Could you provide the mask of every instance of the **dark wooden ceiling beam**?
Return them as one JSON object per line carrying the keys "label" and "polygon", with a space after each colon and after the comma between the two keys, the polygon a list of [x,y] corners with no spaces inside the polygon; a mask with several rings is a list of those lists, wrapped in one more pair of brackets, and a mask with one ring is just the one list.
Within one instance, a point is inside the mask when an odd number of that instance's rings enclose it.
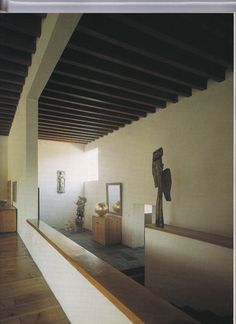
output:
{"label": "dark wooden ceiling beam", "polygon": [[[82,17],[91,21],[85,24],[83,19],[77,28],[78,34],[82,32],[88,34],[113,45],[122,47],[127,50],[137,53],[160,62],[165,63],[173,67],[180,68],[187,72],[191,72],[197,75],[205,77],[222,78],[222,67],[216,62],[213,64],[206,56],[202,57],[196,55],[196,51],[190,52],[187,49],[185,43],[180,47],[168,42],[168,36],[165,38],[158,37],[159,30],[157,29],[151,33],[144,33],[145,28],[142,24],[142,19],[139,19],[140,25],[137,22],[132,25],[134,19],[133,16],[127,19],[127,15],[106,15],[101,18]],[[169,16],[168,23],[172,26],[170,34],[175,32],[175,27]],[[156,15],[155,24],[158,24],[159,16]],[[109,29],[105,27],[105,20],[109,25]],[[96,23],[97,27],[93,28]],[[139,28],[137,32],[136,26]],[[194,38],[192,38],[192,44]]]}
{"label": "dark wooden ceiling beam", "polygon": [[0,80],[6,82],[4,81],[14,84],[23,85],[25,81],[25,78],[22,76],[16,75],[12,73],[0,72]]}
{"label": "dark wooden ceiling beam", "polygon": [[127,99],[112,96],[111,97],[109,93],[103,93],[88,90],[84,90],[80,89],[79,92],[77,89],[73,89],[69,87],[51,84],[52,83],[48,83],[45,90],[66,95],[68,95],[74,98],[81,97],[88,98],[90,99],[103,101],[108,103],[113,104],[119,105],[124,107],[134,109],[138,108],[143,110],[144,111],[149,111],[149,108],[152,109],[156,107],[163,108],[167,107],[166,106],[166,102],[159,100],[156,106],[149,104],[145,104],[137,102],[134,100],[125,98]]}
{"label": "dark wooden ceiling beam", "polygon": [[42,106],[42,104],[39,108],[39,115],[42,111],[42,113],[53,113],[57,115],[68,116],[73,116],[77,118],[79,118],[83,120],[93,120],[108,121],[118,125],[128,124],[132,124],[131,123],[132,120],[128,119],[123,119],[121,120],[114,117],[112,115],[108,116],[100,115],[95,113],[93,114],[89,114],[85,111],[78,111],[71,109],[73,110],[62,110],[57,108],[53,109],[53,107]]}
{"label": "dark wooden ceiling beam", "polygon": [[130,111],[132,110],[135,111],[141,111],[145,113],[149,112],[152,113],[156,112],[156,108],[154,107],[149,107],[141,108],[136,105],[131,106],[110,98],[103,97],[93,94],[93,96],[87,97],[77,95],[73,94],[70,93],[70,94],[46,88],[43,92],[42,97],[45,98],[50,98],[64,101],[65,102],[71,102],[77,104],[83,103],[84,101],[88,102],[91,106],[99,104],[103,104],[103,103],[108,106],[113,106],[117,108],[126,109]]}
{"label": "dark wooden ceiling beam", "polygon": [[189,13],[187,14],[181,14],[182,18],[186,20],[186,22],[191,23],[191,25],[195,24],[195,28],[201,27],[203,31],[208,33],[210,38],[212,36],[218,38],[219,38],[219,42],[223,40],[223,41],[228,42],[232,42],[233,32],[233,14],[226,14],[225,16],[227,19],[227,24],[224,23],[223,14],[202,14],[204,15],[194,14]]}
{"label": "dark wooden ceiling beam", "polygon": [[39,105],[39,109],[40,111],[41,107],[46,109],[49,108],[54,108],[57,110],[58,110],[62,111],[66,113],[68,111],[86,113],[86,115],[90,115],[100,116],[111,117],[118,120],[138,120],[139,118],[135,116],[128,116],[121,113],[116,113],[111,111],[107,112],[101,111],[95,108],[93,108],[77,105],[76,107],[72,105],[64,106],[66,105],[60,105],[44,104],[40,102]]}
{"label": "dark wooden ceiling beam", "polygon": [[[81,34],[84,32],[83,26],[79,31],[78,35],[72,37],[72,39],[69,44],[69,48],[76,50],[85,54],[94,56],[100,59],[108,61],[114,64],[120,65],[146,73],[174,82],[199,89],[205,89],[206,78],[210,77],[204,73],[204,77],[198,73],[186,71],[186,68],[173,66],[164,62],[160,62],[149,57],[146,57],[140,54],[112,44],[105,42],[100,38],[92,37],[85,31],[85,35]],[[220,81],[224,80],[224,69],[222,69],[222,75],[218,76]]]}
{"label": "dark wooden ceiling beam", "polygon": [[5,47],[7,46],[0,46],[0,59],[6,60],[6,61],[15,63],[27,66],[31,65],[31,55],[32,54],[28,53],[14,49],[15,50]]}
{"label": "dark wooden ceiling beam", "polygon": [[43,129],[47,130],[47,129],[64,131],[68,132],[72,132],[80,134],[88,134],[100,136],[101,135],[105,135],[112,132],[113,131],[101,131],[92,129],[83,129],[76,127],[69,126],[63,125],[58,125],[42,122],[40,122],[39,127],[39,129]]}
{"label": "dark wooden ceiling beam", "polygon": [[83,130],[88,130],[105,131],[109,131],[118,130],[119,128],[120,127],[116,127],[109,125],[110,126],[87,124],[82,124],[78,122],[68,121],[64,120],[63,123],[63,125],[61,119],[58,120],[51,118],[40,116],[39,117],[39,124],[57,125],[60,126],[72,127],[72,128],[76,127],[76,129]]}
{"label": "dark wooden ceiling beam", "polygon": [[84,100],[79,101],[75,103],[73,102],[68,102],[64,101],[59,98],[58,99],[54,99],[46,97],[41,97],[39,103],[39,104],[43,104],[54,107],[63,108],[69,108],[82,109],[89,112],[94,110],[94,111],[107,113],[118,116],[124,116],[137,118],[142,117],[146,117],[147,113],[143,111],[137,110],[138,111],[124,109],[120,108],[115,108],[114,106],[108,105],[103,104],[105,103],[97,102],[91,102]]}
{"label": "dark wooden ceiling beam", "polygon": [[[201,33],[199,25],[196,29],[191,23],[191,29],[188,22],[186,25],[184,21],[179,14],[169,16],[164,14],[157,15],[159,16],[151,15],[107,15],[107,18],[113,19],[119,22],[119,27],[117,31],[110,27],[108,32],[116,35],[113,37],[117,39],[118,30],[121,35],[125,31],[126,37],[129,32],[128,26],[134,29],[133,34],[135,30],[140,32],[145,33],[146,38],[140,37],[143,42],[143,47],[148,50],[150,45],[150,40],[154,38],[158,40],[158,50],[166,49],[168,51],[167,45],[170,45],[169,49],[174,48],[175,54],[179,50],[183,52],[183,58],[186,58],[187,53],[185,54],[186,51],[193,55],[192,61],[197,55],[211,64],[213,63],[228,67],[232,64],[232,49],[227,43],[222,46],[222,44],[202,30]],[[139,43],[138,38],[135,38],[135,43],[137,47]],[[97,22],[94,15],[92,23],[96,24]],[[98,19],[103,20],[104,15]],[[102,28],[104,29],[104,20]],[[121,22],[124,26],[121,28]],[[154,39],[151,43],[155,43]]]}
{"label": "dark wooden ceiling beam", "polygon": [[112,76],[100,73],[87,69],[83,67],[78,67],[72,66],[68,64],[63,64],[59,63],[56,67],[51,79],[60,81],[67,77],[68,83],[72,84],[76,82],[75,80],[81,80],[89,82],[96,84],[107,86],[113,88],[127,91],[133,94],[138,94],[142,93],[145,96],[156,99],[160,99],[165,101],[176,102],[178,101],[178,96],[170,93],[158,90],[142,85]]}
{"label": "dark wooden ceiling beam", "polygon": [[10,132],[11,127],[12,123],[10,123],[6,128],[4,124],[3,126],[0,122],[0,130]]}
{"label": "dark wooden ceiling beam", "polygon": [[5,111],[1,109],[0,111],[0,115],[2,116],[6,116],[11,118],[14,117],[15,112],[13,111]]}
{"label": "dark wooden ceiling beam", "polygon": [[9,129],[1,129],[0,127],[0,135],[4,136],[8,136],[9,134]]}
{"label": "dark wooden ceiling beam", "polygon": [[11,108],[11,110],[7,108],[0,108],[0,116],[3,115],[8,115],[9,113],[10,116],[14,116],[15,112],[15,108],[13,111]]}
{"label": "dark wooden ceiling beam", "polygon": [[0,125],[0,129],[3,130],[9,130],[9,125]]}
{"label": "dark wooden ceiling beam", "polygon": [[79,118],[64,116],[60,116],[57,114],[58,115],[47,113],[39,113],[39,118],[40,120],[42,116],[45,119],[50,119],[52,118],[58,121],[67,121],[74,122],[78,123],[79,127],[81,125],[87,125],[92,126],[90,125],[98,126],[102,126],[107,127],[111,129],[119,128],[120,127],[124,127],[124,124],[119,123],[112,123],[108,121],[92,120],[87,119],[83,118]]}
{"label": "dark wooden ceiling beam", "polygon": [[13,120],[13,116],[11,116],[7,115],[7,116],[0,114],[0,122],[5,123],[3,124],[9,123],[7,124],[11,124]]}
{"label": "dark wooden ceiling beam", "polygon": [[38,138],[39,139],[44,140],[57,141],[69,143],[86,144],[89,142],[87,141],[83,141],[79,140],[71,139],[68,137],[64,138],[60,137],[61,138],[54,136],[55,137],[51,136],[41,135],[39,133]]}
{"label": "dark wooden ceiling beam", "polygon": [[55,117],[51,117],[47,115],[40,115],[39,118],[39,124],[42,122],[51,122],[55,124],[64,125],[69,125],[76,126],[82,129],[89,129],[108,130],[117,130],[120,128],[117,126],[115,126],[110,123],[108,124],[101,124],[89,123],[82,121],[68,118],[64,118],[59,116]]}
{"label": "dark wooden ceiling beam", "polygon": [[1,106],[3,104],[7,104],[17,106],[18,102],[18,100],[14,99],[11,98],[11,99],[4,97],[1,96],[1,93],[0,95],[0,102]]}
{"label": "dark wooden ceiling beam", "polygon": [[10,73],[14,75],[26,77],[28,73],[28,67],[26,66],[14,63],[3,60],[0,60],[0,71],[3,72]]}
{"label": "dark wooden ceiling beam", "polygon": [[84,134],[71,132],[63,131],[63,132],[59,130],[60,131],[54,130],[47,130],[40,128],[39,130],[39,134],[54,135],[65,136],[63,137],[67,136],[71,137],[72,136],[78,138],[88,139],[93,140],[103,137],[105,135],[96,135]]}
{"label": "dark wooden ceiling beam", "polygon": [[[74,139],[72,138],[79,140],[79,139],[87,141],[91,141],[95,139],[94,137],[85,136],[73,135],[69,135],[69,138]],[[42,135],[40,134],[48,136],[62,137],[65,138],[66,136],[66,135],[54,133],[52,131],[51,133],[49,132],[40,131],[39,134]]]}
{"label": "dark wooden ceiling beam", "polygon": [[164,100],[157,99],[153,99],[148,97],[144,97],[143,95],[133,94],[123,90],[115,89],[97,84],[93,84],[89,82],[85,81],[81,81],[78,83],[74,82],[74,84],[69,84],[65,82],[61,81],[51,80],[51,78],[47,85],[48,89],[52,85],[56,87],[61,86],[65,88],[66,89],[75,89],[78,93],[85,91],[89,93],[91,92],[96,94],[103,95],[111,97],[115,99],[124,100],[130,102],[134,104],[139,104],[148,105],[154,107],[159,106],[164,107],[165,103]]}
{"label": "dark wooden ceiling beam", "polygon": [[14,84],[7,82],[0,81],[0,89],[2,90],[6,90],[11,92],[20,93],[21,93],[22,89],[22,86],[20,85]]}
{"label": "dark wooden ceiling beam", "polygon": [[40,37],[41,33],[41,22],[42,18],[38,16],[31,14],[18,14],[11,13],[11,14],[0,15],[0,26],[10,30],[22,33],[28,35],[36,37]]}
{"label": "dark wooden ceiling beam", "polygon": [[[62,95],[58,93],[55,93],[45,90],[44,91],[40,98],[40,102],[45,103],[57,105],[68,105],[72,107],[80,105],[90,108],[90,107],[95,108],[99,110],[103,110],[107,111],[118,112],[128,115],[139,117],[141,116],[144,117],[147,115],[147,112],[142,109],[134,108],[129,108],[118,105],[112,104],[105,102],[93,100],[89,98],[85,98],[81,97],[77,98],[73,98],[70,96],[66,95]],[[155,112],[156,110],[155,108],[151,108],[147,111],[150,112]]]}
{"label": "dark wooden ceiling beam", "polygon": [[16,108],[16,106],[14,105],[8,104],[6,103],[4,104],[0,102],[0,109],[4,109],[15,110]]}
{"label": "dark wooden ceiling beam", "polygon": [[119,66],[110,62],[103,60],[97,58],[93,56],[85,55],[84,53],[73,51],[70,48],[65,50],[63,55],[60,60],[60,64],[65,63],[74,66],[83,67],[90,70],[107,75],[117,77],[129,81],[150,87],[158,90],[165,91],[178,95],[187,96],[191,96],[192,92],[190,87],[173,82],[145,73],[119,65]]}
{"label": "dark wooden ceiling beam", "polygon": [[9,125],[13,122],[11,120],[7,120],[2,117],[1,118],[1,113],[0,115],[0,127],[4,125]]}
{"label": "dark wooden ceiling beam", "polygon": [[10,132],[10,128],[8,129],[1,129],[1,126],[0,129],[0,135],[4,136],[8,136]]}
{"label": "dark wooden ceiling beam", "polygon": [[20,50],[31,54],[35,52],[36,48],[36,38],[34,37],[25,35],[18,32],[9,30],[1,26],[0,31],[0,45],[6,46],[9,48]]}
{"label": "dark wooden ceiling beam", "polygon": [[[17,93],[9,91],[4,90],[0,90],[0,98],[4,98],[18,100],[20,96],[20,93]],[[1,103],[1,99],[0,101]]]}
{"label": "dark wooden ceiling beam", "polygon": [[100,137],[103,137],[103,135],[97,136],[96,134],[95,136],[93,135],[82,134],[70,132],[64,131],[63,132],[59,130],[60,131],[52,130],[48,130],[42,129],[40,128],[38,132],[40,134],[62,136],[67,136],[67,135],[71,137],[87,139],[91,140],[96,139]]}
{"label": "dark wooden ceiling beam", "polygon": [[154,106],[161,100],[162,102],[166,100],[162,100],[159,98],[155,98],[148,96],[144,96],[146,95],[142,92],[138,93],[133,93],[128,91],[128,89],[121,89],[112,87],[108,85],[101,84],[92,82],[85,80],[77,80],[77,79],[65,76],[61,76],[55,74],[51,77],[49,82],[56,84],[73,88],[80,90],[80,89],[88,91],[92,91],[96,93],[103,94],[109,93],[109,95],[114,97],[115,98],[122,98],[126,100],[132,100],[132,102],[138,102]]}

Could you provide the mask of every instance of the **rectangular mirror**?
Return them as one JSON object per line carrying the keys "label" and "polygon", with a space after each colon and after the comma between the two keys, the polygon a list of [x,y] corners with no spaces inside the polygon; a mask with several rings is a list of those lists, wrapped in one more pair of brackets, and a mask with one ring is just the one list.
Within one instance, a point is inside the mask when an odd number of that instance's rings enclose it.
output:
{"label": "rectangular mirror", "polygon": [[106,186],[106,190],[108,209],[108,213],[116,214],[121,216],[122,214],[122,184],[120,183],[107,183]]}

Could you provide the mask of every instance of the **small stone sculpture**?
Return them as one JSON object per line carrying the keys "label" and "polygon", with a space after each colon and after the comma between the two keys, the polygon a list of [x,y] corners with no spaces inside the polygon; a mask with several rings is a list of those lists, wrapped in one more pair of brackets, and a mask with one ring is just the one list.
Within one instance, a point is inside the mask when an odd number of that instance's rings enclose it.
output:
{"label": "small stone sculpture", "polygon": [[84,219],[83,221],[84,215],[84,211],[85,205],[87,201],[88,200],[84,197],[79,196],[78,199],[78,201],[76,203],[77,207],[76,214],[77,216],[75,222],[76,220],[76,223],[78,231],[83,231],[83,227]]}
{"label": "small stone sculpture", "polygon": [[164,227],[163,206],[162,198],[164,193],[165,198],[167,201],[171,201],[170,191],[171,189],[171,173],[169,168],[163,170],[164,166],[162,162],[163,150],[164,149],[160,148],[153,152],[152,171],[155,187],[158,187],[158,190],[156,206],[156,225],[159,227]]}
{"label": "small stone sculpture", "polygon": [[75,233],[77,231],[77,227],[75,223],[76,222],[72,220],[68,220],[65,224],[64,227],[65,231],[69,232],[70,233]]}

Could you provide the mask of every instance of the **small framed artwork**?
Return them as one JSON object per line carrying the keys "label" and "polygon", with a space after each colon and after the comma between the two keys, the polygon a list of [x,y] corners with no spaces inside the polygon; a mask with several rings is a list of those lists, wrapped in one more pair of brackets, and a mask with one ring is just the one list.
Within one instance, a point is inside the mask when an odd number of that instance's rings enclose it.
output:
{"label": "small framed artwork", "polygon": [[17,202],[17,181],[13,181],[15,182],[12,182],[12,198],[13,202]]}

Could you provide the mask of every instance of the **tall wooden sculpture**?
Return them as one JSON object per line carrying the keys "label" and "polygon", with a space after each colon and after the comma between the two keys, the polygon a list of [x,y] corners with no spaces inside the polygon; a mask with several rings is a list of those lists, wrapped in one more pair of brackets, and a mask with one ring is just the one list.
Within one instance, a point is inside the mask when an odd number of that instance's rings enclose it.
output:
{"label": "tall wooden sculpture", "polygon": [[76,222],[77,230],[78,232],[82,232],[83,230],[84,217],[84,213],[85,205],[87,201],[88,200],[84,197],[79,196],[77,201],[76,203],[77,207],[76,214],[77,216],[75,222]]}
{"label": "tall wooden sculpture", "polygon": [[153,152],[152,171],[155,187],[158,187],[158,190],[156,206],[156,225],[159,227],[164,227],[163,206],[163,192],[165,197],[166,201],[171,201],[170,191],[171,189],[171,173],[169,168],[163,170],[164,166],[162,162],[163,150],[164,149],[160,148]]}

